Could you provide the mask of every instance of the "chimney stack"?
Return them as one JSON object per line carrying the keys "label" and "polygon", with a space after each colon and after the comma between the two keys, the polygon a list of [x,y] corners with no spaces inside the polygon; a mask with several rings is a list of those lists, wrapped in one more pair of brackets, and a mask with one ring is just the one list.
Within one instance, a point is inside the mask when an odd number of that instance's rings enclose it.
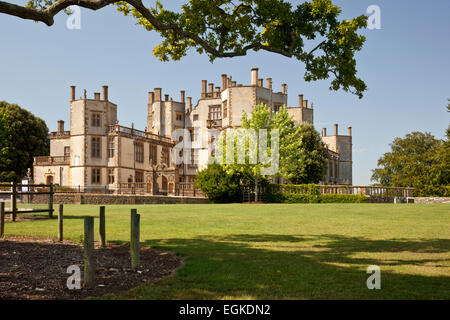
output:
{"label": "chimney stack", "polygon": [[227,75],[225,74],[223,74],[221,75],[222,79],[222,87],[224,91],[227,87]]}
{"label": "chimney stack", "polygon": [[94,95],[95,100],[100,100],[100,93],[99,92],[95,92]]}
{"label": "chimney stack", "polygon": [[258,73],[258,68],[252,68],[251,71],[251,84],[252,86],[256,86],[257,85]]}
{"label": "chimney stack", "polygon": [[74,86],[70,86],[71,92],[71,100],[69,101],[74,101],[75,99],[75,89],[76,87]]}
{"label": "chimney stack", "polygon": [[183,90],[180,91],[181,99],[181,103],[184,104],[185,104],[185,91]]}
{"label": "chimney stack", "polygon": [[298,95],[299,99],[299,107],[303,107],[303,94],[300,94]]}
{"label": "chimney stack", "polygon": [[202,80],[202,86],[201,97],[204,98],[206,97],[207,84],[207,80]]}
{"label": "chimney stack", "polygon": [[338,124],[334,124],[334,135],[337,136],[338,134]]}
{"label": "chimney stack", "polygon": [[209,93],[213,93],[214,89],[214,84],[213,83],[209,83],[208,85],[208,89]]}
{"label": "chimney stack", "polygon": [[164,97],[165,97],[165,101],[169,101],[169,94],[165,94]]}
{"label": "chimney stack", "polygon": [[303,100],[303,106],[304,108],[308,108],[308,100],[306,99],[307,100]]}
{"label": "chimney stack", "polygon": [[261,79],[257,79],[258,83],[259,88],[260,87],[263,87],[263,79],[259,78]]}
{"label": "chimney stack", "polygon": [[221,87],[217,87],[217,85],[215,89],[216,95],[216,96],[218,99],[221,95],[220,96]]}
{"label": "chimney stack", "polygon": [[272,89],[272,78],[267,78],[267,87],[268,89]]}
{"label": "chimney stack", "polygon": [[352,127],[348,127],[348,136],[352,136]]}
{"label": "chimney stack", "polygon": [[151,106],[153,104],[154,100],[154,92],[148,92],[148,105]]}
{"label": "chimney stack", "polygon": [[236,81],[232,81],[231,84],[232,87],[235,87],[236,85]]}
{"label": "chimney stack", "polygon": [[154,101],[157,102],[161,101],[161,99],[162,89],[160,88],[154,88]]}
{"label": "chimney stack", "polygon": [[322,128],[322,137],[325,137],[326,135],[326,128]]}
{"label": "chimney stack", "polygon": [[187,97],[187,107],[190,113],[191,110],[192,112],[192,99],[191,97]]}
{"label": "chimney stack", "polygon": [[287,94],[287,84],[282,84],[282,94]]}
{"label": "chimney stack", "polygon": [[108,101],[108,86],[104,85],[102,86],[103,90],[103,99],[104,101]]}
{"label": "chimney stack", "polygon": [[58,133],[62,134],[64,131],[64,122],[63,120],[59,120],[57,121],[58,125]]}

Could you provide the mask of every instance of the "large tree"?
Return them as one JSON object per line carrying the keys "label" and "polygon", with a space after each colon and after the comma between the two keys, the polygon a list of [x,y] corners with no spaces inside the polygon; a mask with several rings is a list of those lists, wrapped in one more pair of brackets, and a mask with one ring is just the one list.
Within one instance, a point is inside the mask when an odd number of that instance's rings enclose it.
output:
{"label": "large tree", "polygon": [[[271,173],[270,175],[283,177],[292,183],[318,183],[323,177],[325,172],[327,159],[327,151],[313,125],[308,123],[296,125],[284,107],[274,114],[266,105],[262,104],[254,107],[250,115],[243,113],[241,120],[242,129],[251,130],[241,133],[235,133],[235,143],[233,163],[227,163],[227,145],[230,141],[227,136],[232,132],[224,132],[218,142],[218,157],[223,159],[224,166],[229,174],[238,174],[241,179],[248,186],[253,185],[256,197],[258,200],[258,190],[262,184],[266,183],[264,168],[272,167],[274,159],[273,152],[278,152],[279,165],[276,172]],[[273,150],[271,136],[274,129],[278,131],[278,150]],[[260,145],[267,143],[267,155],[258,152]],[[260,129],[267,130],[267,141],[261,140]],[[245,163],[238,163],[238,152],[241,156],[245,155]],[[252,131],[255,135],[252,141]],[[253,158],[256,162],[249,161]]]}
{"label": "large tree", "polygon": [[362,15],[352,19],[339,19],[341,9],[329,0],[314,0],[293,5],[285,0],[188,0],[179,11],[172,11],[164,8],[161,2],[157,1],[153,4],[139,0],[127,0],[118,2],[114,0],[30,0],[25,7],[0,0],[0,12],[21,18],[42,22],[49,26],[53,24],[55,15],[73,5],[93,10],[97,10],[114,4],[121,13],[135,17],[139,25],[150,31],[157,31],[162,38],[162,43],[154,48],[154,54],[161,60],[177,60],[186,55],[191,47],[200,53],[206,53],[210,59],[243,56],[249,51],[266,51],[297,59],[305,64],[304,80],[309,81],[331,78],[330,90],[342,89],[353,93],[361,98],[366,88],[365,82],[357,77],[355,53],[361,50],[366,37],[358,34],[358,30],[367,26],[367,17]]}
{"label": "large tree", "polygon": [[318,183],[323,179],[327,166],[328,153],[326,148],[321,140],[319,132],[317,132],[312,124],[304,122],[297,126],[289,115],[285,107],[283,107],[274,115],[272,128],[280,130],[280,175],[286,179],[291,183],[296,184]]}
{"label": "large tree", "polygon": [[447,143],[442,140],[437,139],[429,133],[413,132],[408,134],[403,138],[396,138],[391,145],[391,151],[384,154],[378,161],[378,168],[373,170],[372,180],[386,186],[409,187],[415,187],[415,195],[442,195],[445,189],[441,187],[449,184],[450,162],[450,150]]}
{"label": "large tree", "polygon": [[19,181],[27,172],[28,168],[32,168],[33,160],[33,156],[47,155],[49,150],[48,129],[44,121],[31,113],[15,104],[10,104],[4,101],[0,101],[0,181],[4,182],[11,181]]}

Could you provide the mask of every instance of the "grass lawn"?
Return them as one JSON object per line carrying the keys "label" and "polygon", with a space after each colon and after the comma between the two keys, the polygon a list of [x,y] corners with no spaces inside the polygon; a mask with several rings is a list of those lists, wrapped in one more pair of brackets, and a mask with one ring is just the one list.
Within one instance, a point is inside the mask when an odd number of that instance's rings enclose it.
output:
{"label": "grass lawn", "polygon": [[[137,208],[141,216],[141,237],[142,245],[168,250],[185,257],[185,264],[174,277],[163,280],[156,284],[144,285],[119,296],[109,296],[108,298],[166,299],[450,299],[450,204],[272,204],[260,205],[230,204],[216,205],[115,205],[106,207],[107,241],[129,241],[130,208]],[[64,209],[65,217],[64,228],[66,238],[81,240],[83,232],[83,216],[91,215],[98,217],[98,206],[88,205],[66,205]],[[57,219],[26,222],[6,223],[6,235],[26,235],[48,237],[57,237]],[[370,290],[366,288],[367,268],[370,264],[381,267],[381,290]]]}

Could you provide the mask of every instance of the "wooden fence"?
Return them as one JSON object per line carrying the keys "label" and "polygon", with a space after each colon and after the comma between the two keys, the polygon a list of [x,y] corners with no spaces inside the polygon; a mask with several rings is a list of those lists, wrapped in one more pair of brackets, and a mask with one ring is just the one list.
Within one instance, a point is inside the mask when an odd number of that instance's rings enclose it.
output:
{"label": "wooden fence", "polygon": [[[0,195],[5,195],[10,196],[10,206],[9,210],[5,210],[5,214],[12,214],[12,221],[16,221],[16,215],[22,213],[31,213],[48,212],[50,219],[53,215],[54,210],[53,207],[53,197],[55,192],[55,188],[53,184],[46,185],[28,184],[19,184],[12,182],[14,183],[0,183]],[[38,195],[43,195],[41,194],[48,195],[48,208],[34,209],[18,209],[17,205],[17,201],[18,197]]]}

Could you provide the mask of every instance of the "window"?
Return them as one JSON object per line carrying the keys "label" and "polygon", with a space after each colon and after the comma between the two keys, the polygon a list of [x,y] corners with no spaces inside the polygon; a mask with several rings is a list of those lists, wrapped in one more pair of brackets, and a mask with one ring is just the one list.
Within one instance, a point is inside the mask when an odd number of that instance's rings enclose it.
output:
{"label": "window", "polygon": [[91,172],[91,178],[92,184],[101,184],[101,169],[97,168],[93,168]]}
{"label": "window", "polygon": [[136,171],[135,174],[135,182],[138,183],[143,183],[144,179],[144,173],[141,171]]}
{"label": "window", "polygon": [[198,121],[199,117],[198,113],[197,115],[196,113],[193,117],[194,121]]}
{"label": "window", "polygon": [[91,115],[91,126],[96,127],[101,127],[101,113],[99,112],[92,112]]}
{"label": "window", "polygon": [[218,120],[222,119],[221,114],[221,106],[219,105],[215,105],[213,106],[209,106],[209,114],[208,119],[211,120]]}
{"label": "window", "polygon": [[162,150],[162,163],[168,165],[169,167],[169,159],[170,161],[169,154],[170,154],[169,149],[164,147]]}
{"label": "window", "polygon": [[157,146],[152,144],[150,144],[149,160],[150,164],[155,165],[157,164]]}
{"label": "window", "polygon": [[225,119],[227,116],[227,100],[226,100],[222,102],[223,116]]}
{"label": "window", "polygon": [[91,154],[92,158],[101,158],[101,138],[99,137],[92,137],[91,142]]}
{"label": "window", "polygon": [[176,120],[179,121],[183,121],[183,114],[181,113],[176,113]]}
{"label": "window", "polygon": [[191,160],[190,167],[197,167],[198,163],[199,163],[198,150],[199,149],[191,149]]}
{"label": "window", "polygon": [[108,184],[114,184],[115,182],[115,170],[113,169],[108,169]]}
{"label": "window", "polygon": [[109,137],[108,140],[108,158],[112,158],[114,157],[115,145],[114,139],[113,137]]}
{"label": "window", "polygon": [[279,111],[281,107],[282,106],[278,104],[274,104],[273,109],[273,110],[275,113]]}
{"label": "window", "polygon": [[143,161],[144,163],[144,148],[143,143],[137,142],[135,142],[135,150],[136,162],[142,163]]}
{"label": "window", "polygon": [[70,155],[70,146],[65,146],[64,149],[64,155],[65,157],[69,157]]}

